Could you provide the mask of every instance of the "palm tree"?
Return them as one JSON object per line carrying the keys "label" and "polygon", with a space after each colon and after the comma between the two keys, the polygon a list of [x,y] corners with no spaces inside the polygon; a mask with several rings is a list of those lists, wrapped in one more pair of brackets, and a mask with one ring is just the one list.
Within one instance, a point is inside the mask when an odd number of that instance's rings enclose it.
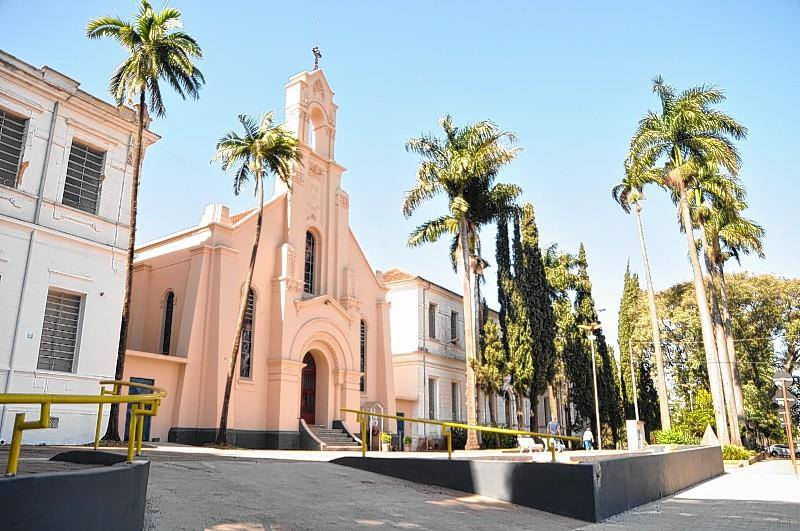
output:
{"label": "palm tree", "polygon": [[[193,60],[203,58],[201,49],[193,38],[182,31],[181,11],[167,7],[155,12],[147,0],[140,0],[139,11],[131,21],[124,21],[118,17],[103,16],[90,20],[86,27],[86,36],[91,39],[108,37],[117,41],[129,55],[116,69],[110,79],[109,89],[118,106],[138,100],[138,121],[130,203],[130,227],[128,240],[126,274],[115,378],[120,381],[123,376],[130,310],[130,300],[137,219],[138,193],[143,152],[143,131],[145,127],[147,107],[159,117],[166,115],[160,84],[164,80],[185,100],[187,96],[196,99],[205,80],[199,69],[193,64]],[[112,403],[107,430],[103,440],[119,441],[119,405]]]}
{"label": "palm tree", "polygon": [[[666,380],[659,322],[647,251],[641,214],[642,207],[641,202],[644,198],[643,186],[647,183],[658,179],[657,171],[652,168],[640,169],[638,173],[634,173],[636,165],[625,163],[625,170],[626,174],[621,183],[615,186],[612,191],[612,195],[626,213],[635,212],[636,218],[644,269],[654,350],[654,355],[656,363],[657,378],[656,382],[660,411],[661,430],[669,430],[671,426]],[[619,348],[626,348],[623,344]]]}
{"label": "palm tree", "polygon": [[230,130],[217,143],[214,159],[220,161],[224,172],[236,166],[233,185],[234,194],[239,195],[244,184],[252,178],[255,182],[255,194],[257,198],[257,218],[249,266],[242,292],[240,304],[230,356],[222,407],[216,440],[217,444],[227,444],[227,426],[232,382],[238,356],[249,294],[256,262],[262,224],[264,197],[264,179],[267,174],[272,174],[288,185],[295,161],[300,164],[302,158],[298,139],[289,131],[281,126],[273,124],[273,113],[266,113],[259,121],[243,114],[237,117],[243,128],[243,135]]}
{"label": "palm tree", "polygon": [[709,293],[714,330],[730,430],[730,439],[733,444],[741,445],[740,422],[744,422],[742,405],[742,419],[738,413],[736,394],[731,362],[735,355],[729,351],[719,300],[719,276],[717,260],[713,254],[714,242],[718,242],[719,227],[725,223],[726,218],[737,216],[739,211],[745,208],[744,200],[745,192],[736,178],[722,175],[715,163],[707,163],[696,169],[692,188],[689,193],[690,209],[694,221],[700,230],[705,265],[710,278]]}
{"label": "palm tree", "polygon": [[[411,139],[406,143],[406,149],[419,155],[422,159],[418,168],[414,187],[405,195],[402,206],[403,215],[408,219],[425,202],[439,195],[445,195],[448,201],[448,212],[418,226],[410,235],[407,242],[410,247],[436,241],[446,233],[452,234],[451,256],[462,276],[463,309],[465,323],[466,385],[467,424],[477,424],[476,405],[476,380],[473,364],[477,358],[478,336],[475,293],[476,275],[484,266],[479,254],[480,245],[479,234],[481,226],[492,222],[511,211],[521,191],[516,185],[494,183],[500,169],[512,161],[521,149],[507,146],[516,140],[513,134],[500,129],[491,121],[483,121],[461,127],[454,125],[452,117],[447,115],[439,119],[445,138],[427,135]],[[469,429],[466,449],[479,448],[476,432]]]}
{"label": "palm tree", "polygon": [[724,339],[727,352],[735,402],[736,416],[740,425],[746,425],[743,396],[740,373],[733,338],[724,269],[724,263],[731,258],[735,258],[738,262],[741,255],[753,253],[762,258],[764,257],[763,248],[764,229],[756,223],[741,216],[740,213],[746,206],[744,202],[744,190],[741,189],[740,199],[735,207],[715,210],[706,225],[706,256],[711,265],[712,282],[719,291],[721,317]]}
{"label": "palm tree", "polygon": [[658,76],[653,81],[653,90],[660,98],[661,112],[649,111],[641,121],[631,141],[628,159],[638,170],[663,162],[665,173],[661,184],[677,194],[681,223],[686,234],[688,251],[693,273],[696,299],[700,320],[710,387],[719,439],[725,444],[729,441],[720,371],[711,316],[708,304],[708,297],[698,256],[687,194],[687,190],[695,176],[690,163],[713,159],[735,177],[738,173],[741,161],[738,152],[731,139],[743,139],[747,130],[730,116],[712,107],[724,100],[724,92],[713,86],[692,87],[678,94]]}

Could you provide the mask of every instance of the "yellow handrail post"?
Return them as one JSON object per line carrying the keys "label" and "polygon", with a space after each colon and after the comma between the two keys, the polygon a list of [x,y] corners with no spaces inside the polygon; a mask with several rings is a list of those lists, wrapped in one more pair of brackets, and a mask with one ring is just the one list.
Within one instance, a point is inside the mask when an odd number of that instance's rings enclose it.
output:
{"label": "yellow handrail post", "polygon": [[142,447],[143,430],[144,422],[144,417],[138,413],[140,410],[144,409],[144,404],[139,404],[139,406],[132,408],[137,411],[137,415],[139,418],[137,422],[137,426],[136,441],[137,444],[136,453],[137,456],[141,455]]}
{"label": "yellow handrail post", "polygon": [[99,446],[100,435],[102,419],[103,408],[103,404],[101,401],[98,405],[98,414],[96,423],[96,427],[94,443],[94,450],[97,450]]}
{"label": "yellow handrail post", "polygon": [[366,439],[367,431],[367,419],[365,415],[361,414],[360,416],[361,428],[362,456],[362,457],[366,457],[367,445]]}
{"label": "yellow handrail post", "polygon": [[7,476],[13,476],[17,475],[19,457],[21,448],[22,432],[28,429],[41,429],[49,427],[50,413],[50,402],[42,402],[40,409],[40,417],[37,421],[25,422],[25,413],[17,413],[14,424],[11,447],[10,447],[6,473]]}
{"label": "yellow handrail post", "polygon": [[557,462],[556,457],[556,447],[553,439],[549,439],[549,449],[551,453],[551,460],[552,464]]}
{"label": "yellow handrail post", "polygon": [[446,434],[447,438],[447,440],[448,460],[451,460],[452,456],[452,427],[448,426]]}
{"label": "yellow handrail post", "polygon": [[128,443],[127,462],[132,462],[133,460],[136,441],[137,424],[137,415],[135,415],[132,408],[130,416],[128,434]]}

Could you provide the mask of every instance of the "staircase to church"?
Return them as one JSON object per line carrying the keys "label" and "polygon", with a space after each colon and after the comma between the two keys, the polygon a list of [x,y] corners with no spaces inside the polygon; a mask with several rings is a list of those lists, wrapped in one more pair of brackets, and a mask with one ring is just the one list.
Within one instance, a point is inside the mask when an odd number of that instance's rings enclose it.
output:
{"label": "staircase to church", "polygon": [[320,440],[325,444],[324,450],[329,451],[355,451],[360,449],[360,444],[344,430],[340,428],[331,428],[321,425],[308,425],[309,430]]}

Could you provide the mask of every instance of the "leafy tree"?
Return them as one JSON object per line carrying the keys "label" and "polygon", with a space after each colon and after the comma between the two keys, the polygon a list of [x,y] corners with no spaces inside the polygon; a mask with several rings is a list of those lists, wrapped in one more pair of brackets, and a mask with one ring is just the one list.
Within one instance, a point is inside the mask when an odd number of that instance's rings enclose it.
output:
{"label": "leafy tree", "polygon": [[[670,430],[669,399],[667,389],[661,341],[661,334],[653,287],[641,213],[642,208],[641,203],[645,198],[643,186],[647,183],[658,179],[657,172],[653,172],[652,168],[640,168],[626,161],[625,166],[625,176],[621,183],[615,186],[612,191],[612,195],[626,213],[634,212],[636,218],[643,262],[652,337],[657,377],[657,387],[659,398],[659,409],[661,424],[664,430]],[[624,340],[620,339],[620,348],[623,355],[625,350]],[[623,393],[627,390],[623,387]]]}
{"label": "leafy tree", "polygon": [[[410,139],[405,148],[421,157],[414,186],[404,197],[402,211],[407,219],[424,203],[439,195],[444,195],[448,203],[447,212],[418,226],[410,235],[407,244],[412,247],[436,241],[445,234],[452,234],[451,255],[461,273],[465,329],[467,423],[477,423],[475,377],[472,360],[478,356],[478,327],[476,321],[476,276],[483,264],[480,254],[480,229],[483,225],[494,222],[512,209],[521,191],[516,185],[494,183],[500,171],[515,158],[520,149],[507,146],[516,140],[513,134],[501,130],[491,121],[483,121],[461,127],[455,125],[450,115],[439,120],[444,134],[443,138],[427,135]],[[469,429],[466,449],[479,448],[476,432]]]}
{"label": "leafy tree", "polygon": [[[144,149],[143,142],[143,132],[147,125],[147,107],[159,117],[165,116],[166,111],[161,90],[161,83],[166,81],[184,100],[187,96],[196,99],[204,82],[204,77],[192,61],[202,58],[201,48],[193,38],[182,30],[181,12],[174,8],[165,7],[156,12],[147,0],[140,0],[138,13],[128,22],[118,17],[102,16],[89,20],[85,30],[89,39],[112,38],[129,54],[112,74],[109,84],[109,89],[118,106],[137,101],[138,122],[134,155],[130,207],[130,227],[128,239],[125,284],[115,376],[116,381],[123,378],[129,319],[138,205],[138,193]],[[103,440],[119,441],[119,404],[111,404],[107,430]]]}
{"label": "leafy tree", "polygon": [[227,431],[228,415],[233,377],[237,361],[249,294],[256,262],[263,217],[264,191],[264,178],[271,173],[288,185],[294,164],[301,162],[302,158],[298,139],[294,137],[291,131],[273,123],[273,113],[266,113],[259,121],[245,115],[239,115],[238,119],[243,129],[243,135],[229,130],[217,143],[214,159],[220,161],[223,172],[235,168],[233,188],[235,194],[239,195],[245,183],[251,179],[255,180],[255,194],[257,198],[257,212],[255,232],[248,270],[242,291],[237,321],[230,355],[216,444],[227,444]]}
{"label": "leafy tree", "polygon": [[652,375],[653,369],[651,361],[652,352],[644,351],[638,362],[636,373],[637,379],[637,389],[640,420],[644,421],[646,436],[649,440],[650,434],[654,431],[661,429],[660,420],[659,402]]}
{"label": "leafy tree", "polygon": [[[493,397],[500,393],[506,371],[506,357],[500,337],[500,328],[494,321],[488,319],[484,321],[482,337],[482,355],[480,360],[472,360],[478,389],[490,397],[489,406],[490,422],[492,426],[497,426],[497,420]],[[496,441],[499,448],[499,437],[495,434]]]}
{"label": "leafy tree", "polygon": [[712,161],[724,167],[732,175],[737,175],[740,167],[740,157],[731,139],[743,139],[746,135],[746,128],[729,116],[713,107],[724,100],[724,93],[716,87],[692,87],[678,94],[674,88],[664,83],[661,77],[653,79],[653,90],[660,98],[661,112],[649,111],[640,121],[639,126],[631,141],[628,159],[635,171],[646,171],[662,164],[663,169],[655,182],[671,190],[677,196],[682,227],[686,234],[688,251],[693,272],[695,293],[700,320],[710,387],[713,400],[719,440],[724,444],[730,441],[726,418],[724,397],[712,319],[708,303],[708,296],[698,256],[688,198],[688,192],[697,176],[696,169],[701,164]]}

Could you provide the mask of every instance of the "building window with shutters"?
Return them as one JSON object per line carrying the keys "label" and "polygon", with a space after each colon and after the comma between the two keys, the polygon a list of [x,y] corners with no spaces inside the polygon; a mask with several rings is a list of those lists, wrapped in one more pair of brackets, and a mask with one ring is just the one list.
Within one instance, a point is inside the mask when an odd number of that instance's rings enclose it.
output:
{"label": "building window with shutters", "polygon": [[459,382],[451,382],[451,413],[452,415],[451,420],[456,421],[460,419],[460,399]]}
{"label": "building window with shutters", "polygon": [[437,383],[435,378],[428,378],[428,419],[436,419],[436,406],[438,401],[437,390]]}
{"label": "building window with shutters", "polygon": [[99,201],[105,154],[73,140],[70,150],[66,177],[62,199],[62,204],[96,215]]}
{"label": "building window with shutters", "polygon": [[66,372],[73,372],[75,357],[78,347],[80,336],[80,326],[82,303],[82,296],[56,290],[51,288],[48,292],[41,334],[37,368],[47,370]]}
{"label": "building window with shutters", "polygon": [[248,293],[242,332],[240,350],[240,378],[251,379],[252,361],[252,355],[253,337],[255,300],[252,288]]}
{"label": "building window with shutters", "polygon": [[17,178],[21,161],[24,143],[25,132],[27,123],[26,119],[13,116],[0,108],[0,184],[11,187],[17,187]]}
{"label": "building window with shutters", "polygon": [[363,319],[360,322],[360,371],[362,374],[360,378],[360,391],[365,393],[365,379],[366,359],[367,337],[366,323]]}
{"label": "building window with shutters", "polygon": [[428,310],[428,333],[429,337],[435,339],[436,337],[436,321],[437,305],[434,303],[430,303]]}
{"label": "building window with shutters", "polygon": [[450,340],[454,343],[458,341],[458,318],[459,314],[455,311],[451,311],[450,318]]}
{"label": "building window with shutters", "polygon": [[304,288],[304,292],[308,294],[314,294],[315,290],[314,281],[316,248],[316,239],[312,232],[306,231],[305,250]]}
{"label": "building window with shutters", "polygon": [[168,355],[170,352],[172,325],[174,310],[174,293],[170,290],[165,298],[164,311],[164,318],[161,347],[161,353]]}

